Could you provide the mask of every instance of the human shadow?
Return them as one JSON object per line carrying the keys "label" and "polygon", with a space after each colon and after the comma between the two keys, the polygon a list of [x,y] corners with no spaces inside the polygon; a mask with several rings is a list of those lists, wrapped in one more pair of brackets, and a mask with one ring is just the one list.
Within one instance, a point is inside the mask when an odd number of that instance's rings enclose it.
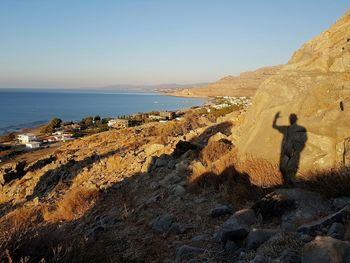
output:
{"label": "human shadow", "polygon": [[280,112],[277,112],[274,118],[273,122],[272,127],[281,133],[282,133],[283,137],[281,144],[280,158],[279,163],[279,168],[283,178],[283,183],[286,185],[292,185],[296,179],[296,175],[298,171],[300,162],[300,156],[305,146],[307,139],[307,131],[305,127],[301,126],[297,123],[298,119],[297,115],[293,113],[289,116],[290,125],[277,125],[277,121],[280,116]]}

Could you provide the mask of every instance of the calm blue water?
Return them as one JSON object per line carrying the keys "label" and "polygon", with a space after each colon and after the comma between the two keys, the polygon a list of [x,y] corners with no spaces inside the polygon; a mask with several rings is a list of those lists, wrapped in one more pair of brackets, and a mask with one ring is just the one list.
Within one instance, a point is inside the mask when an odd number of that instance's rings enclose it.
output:
{"label": "calm blue water", "polygon": [[75,120],[80,120],[82,117],[100,115],[102,117],[115,117],[119,115],[126,115],[138,112],[145,112],[155,110],[172,110],[204,104],[204,100],[200,99],[180,98],[168,96],[161,96],[154,93],[123,93],[92,91],[66,91],[34,90],[18,90],[0,89],[0,134],[13,130],[39,125],[48,121],[54,117],[60,118],[64,121]]}

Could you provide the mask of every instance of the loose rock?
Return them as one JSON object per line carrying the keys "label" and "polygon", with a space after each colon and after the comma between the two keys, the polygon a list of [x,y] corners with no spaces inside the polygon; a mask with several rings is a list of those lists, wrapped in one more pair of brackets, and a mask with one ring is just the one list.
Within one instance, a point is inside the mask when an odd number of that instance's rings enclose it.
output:
{"label": "loose rock", "polygon": [[174,216],[169,214],[165,214],[158,217],[153,224],[152,229],[157,233],[164,233],[168,232],[171,227],[171,226],[174,221]]}
{"label": "loose rock", "polygon": [[215,207],[215,208],[211,210],[210,214],[212,218],[220,217],[221,216],[228,214],[232,214],[233,210],[230,206],[226,205],[222,205],[222,206]]}
{"label": "loose rock", "polygon": [[345,234],[345,229],[343,224],[339,223],[333,223],[328,231],[327,235],[334,238],[339,239],[343,239]]}
{"label": "loose rock", "polygon": [[184,261],[185,259],[196,255],[205,253],[205,249],[200,248],[196,247],[189,246],[187,245],[183,245],[177,250],[176,254],[175,263],[185,262]]}
{"label": "loose rock", "polygon": [[268,240],[278,232],[277,230],[273,229],[254,229],[249,232],[249,233],[246,240],[246,245],[248,249],[255,249]]}
{"label": "loose rock", "polygon": [[350,215],[350,206],[347,206],[342,209],[336,213],[330,215],[324,218],[322,218],[314,222],[300,226],[298,229],[298,232],[315,236],[319,232],[323,232],[323,229],[329,227],[331,224],[336,223],[345,223],[345,222]]}

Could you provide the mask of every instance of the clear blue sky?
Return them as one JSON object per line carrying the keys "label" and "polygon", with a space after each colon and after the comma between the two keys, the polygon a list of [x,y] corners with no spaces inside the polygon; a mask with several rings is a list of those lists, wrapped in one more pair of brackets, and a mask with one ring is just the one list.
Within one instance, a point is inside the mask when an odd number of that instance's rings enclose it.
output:
{"label": "clear blue sky", "polygon": [[191,83],[213,81],[226,75],[232,75],[263,66],[286,63],[296,49],[311,38],[328,28],[350,8],[350,0],[193,0],[71,0],[0,0],[0,87],[37,87],[72,88],[124,84]]}

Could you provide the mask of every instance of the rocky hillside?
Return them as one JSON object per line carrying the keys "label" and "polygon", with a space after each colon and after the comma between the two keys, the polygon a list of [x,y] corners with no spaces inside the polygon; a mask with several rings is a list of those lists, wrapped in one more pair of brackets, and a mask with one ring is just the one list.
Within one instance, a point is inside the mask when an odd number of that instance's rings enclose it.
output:
{"label": "rocky hillside", "polygon": [[258,69],[254,71],[246,72],[242,73],[238,76],[228,76],[221,79],[214,83],[205,86],[182,89],[182,90],[171,93],[171,95],[189,97],[199,97],[222,96],[244,96],[253,97],[258,87],[263,81],[277,73],[281,66],[275,66],[273,67],[266,67]]}
{"label": "rocky hillside", "polygon": [[[116,131],[110,131],[69,142],[51,154],[36,161],[7,164],[0,169],[1,188],[0,199],[0,262],[256,262],[334,262],[330,261],[320,261],[319,256],[331,256],[335,254],[347,262],[350,249],[350,227],[347,220],[350,215],[350,199],[346,197],[332,198],[350,193],[348,180],[338,181],[333,178],[326,184],[319,184],[317,180],[299,183],[296,188],[281,188],[281,176],[276,168],[267,163],[257,162],[239,163],[236,156],[236,149],[230,139],[232,129],[240,123],[239,113],[235,113],[218,119],[213,123],[195,113],[189,113],[182,122],[157,123]],[[326,196],[319,194],[326,192],[330,195]],[[332,191],[324,191],[328,187]]]}
{"label": "rocky hillside", "polygon": [[[237,142],[237,146],[242,156],[248,155],[257,158],[263,158],[275,163],[281,163],[281,169],[299,169],[299,172],[308,171],[312,169],[322,170],[343,165],[350,165],[350,138],[349,134],[350,126],[350,12],[348,12],[330,28],[306,44],[294,54],[289,63],[280,70],[278,74],[266,80],[260,87],[253,101],[253,105],[247,114],[245,124],[241,130],[241,135]],[[281,133],[281,130],[290,127],[288,135]],[[292,125],[290,118],[298,120]]]}

